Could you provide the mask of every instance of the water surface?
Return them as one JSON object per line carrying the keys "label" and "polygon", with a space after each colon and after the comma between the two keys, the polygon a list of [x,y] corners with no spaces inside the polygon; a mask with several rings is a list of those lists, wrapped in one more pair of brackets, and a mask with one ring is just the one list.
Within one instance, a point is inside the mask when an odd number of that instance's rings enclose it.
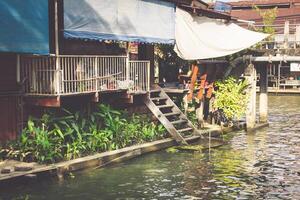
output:
{"label": "water surface", "polygon": [[270,119],[270,127],[260,130],[255,133],[247,134],[241,131],[233,134],[227,145],[201,153],[184,152],[174,153],[168,153],[164,151],[153,153],[116,165],[107,168],[90,170],[77,173],[61,182],[54,179],[44,179],[34,180],[21,184],[17,184],[10,188],[0,189],[0,199],[53,199],[57,200],[62,199],[82,200],[87,199],[300,199],[300,97],[285,97],[271,96],[269,100]]}

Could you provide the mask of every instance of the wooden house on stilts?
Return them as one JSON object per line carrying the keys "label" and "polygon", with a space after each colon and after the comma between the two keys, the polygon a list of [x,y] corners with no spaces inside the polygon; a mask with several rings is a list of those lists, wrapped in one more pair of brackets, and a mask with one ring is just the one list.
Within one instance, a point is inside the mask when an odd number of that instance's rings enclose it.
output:
{"label": "wooden house on stilts", "polygon": [[[67,106],[77,109],[90,106],[100,101],[112,102],[134,107],[138,104],[145,104],[178,142],[185,143],[184,136],[196,134],[198,131],[168,96],[164,91],[154,85],[154,44],[175,45],[175,10],[178,9],[182,15],[182,19],[200,15],[209,18],[214,18],[231,21],[230,15],[209,10],[207,4],[198,0],[26,0],[22,1],[14,0],[5,0],[0,2],[0,25],[5,28],[0,28],[0,141],[15,139],[22,129],[29,115],[41,116],[45,109],[50,107],[56,109]],[[127,46],[130,42],[138,45],[137,59],[131,59]],[[177,46],[177,50],[183,54],[188,46]],[[185,37],[180,37],[182,44],[191,42]],[[256,38],[249,43],[257,42]],[[199,46],[194,50],[199,51]],[[180,31],[184,30],[182,26]]]}

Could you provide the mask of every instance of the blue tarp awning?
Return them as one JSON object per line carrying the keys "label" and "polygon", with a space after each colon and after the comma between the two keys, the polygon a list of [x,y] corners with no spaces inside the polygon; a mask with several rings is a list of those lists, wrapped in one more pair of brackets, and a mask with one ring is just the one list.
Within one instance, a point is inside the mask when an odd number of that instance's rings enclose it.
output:
{"label": "blue tarp awning", "polygon": [[64,0],[64,36],[67,38],[92,39],[97,40],[111,40],[135,42],[146,43],[155,43],[174,44],[175,38],[175,6],[173,3],[156,0],[76,0]]}
{"label": "blue tarp awning", "polygon": [[0,33],[0,52],[32,53],[37,54],[49,54],[49,30],[48,7],[48,0],[0,0],[0,26],[1,24]]}

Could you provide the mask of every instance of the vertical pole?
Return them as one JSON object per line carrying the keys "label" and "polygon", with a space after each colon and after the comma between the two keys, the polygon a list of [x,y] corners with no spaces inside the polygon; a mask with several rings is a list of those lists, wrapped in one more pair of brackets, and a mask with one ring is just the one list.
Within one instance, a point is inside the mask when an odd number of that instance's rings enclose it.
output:
{"label": "vertical pole", "polygon": [[147,64],[147,92],[151,91],[150,90],[151,81],[150,74],[151,73],[150,70],[151,67],[150,60]]}
{"label": "vertical pole", "polygon": [[20,83],[21,79],[20,81],[20,54],[17,54],[17,58],[16,69],[16,82],[19,83]]}
{"label": "vertical pole", "polygon": [[282,65],[281,60],[278,66],[278,86],[277,84],[278,88],[277,88],[279,91],[280,87],[280,83],[281,69],[281,63]]}
{"label": "vertical pole", "polygon": [[198,123],[201,128],[205,127],[204,126],[204,105],[206,97],[204,94],[205,94],[205,85],[207,77],[207,72],[205,72],[200,78],[200,86],[196,99],[198,99],[200,104],[199,106],[200,107],[196,109],[196,114]]}
{"label": "vertical pole", "polygon": [[[98,87],[99,83],[98,85],[98,77],[100,77],[99,74],[98,67],[99,69],[98,61],[99,61],[98,57],[95,57],[94,60],[94,69],[95,67],[94,72],[95,74],[94,75],[95,81],[92,81],[92,84],[96,84],[94,85],[95,93],[94,101],[97,102],[99,101],[99,93],[98,89],[99,91]],[[88,108],[92,108],[91,107],[90,103]]]}
{"label": "vertical pole", "polygon": [[184,108],[184,114],[187,115],[188,107],[188,94],[186,94],[188,93],[184,94],[183,100]]}
{"label": "vertical pole", "polygon": [[94,75],[95,79],[95,85],[96,97],[98,94],[98,76],[99,78],[98,73],[98,60],[96,56],[94,61],[95,63],[94,68],[95,66],[95,72],[94,70],[95,73],[95,77]]}
{"label": "vertical pole", "polygon": [[262,123],[264,123],[268,121],[268,94],[267,96],[268,90],[268,65],[266,66],[262,66],[260,72],[260,90],[259,107],[259,121]]}
{"label": "vertical pole", "polygon": [[199,127],[197,128],[204,128],[204,97],[200,99],[199,100],[199,104],[198,106],[200,107],[196,108],[196,115]]}
{"label": "vertical pole", "polygon": [[59,54],[59,32],[58,17],[58,0],[54,0],[54,16],[55,14],[54,18],[55,34],[54,32],[55,36],[55,55],[58,56]]}
{"label": "vertical pole", "polygon": [[197,79],[197,77],[199,69],[197,64],[195,63],[193,63],[192,66],[192,74],[191,81],[189,86],[189,90],[188,101],[191,101],[193,98],[194,93],[194,89]]}
{"label": "vertical pole", "polygon": [[58,0],[54,0],[54,17],[55,41],[55,69],[56,75],[55,73],[56,85],[56,92],[59,96],[60,92],[60,81],[61,83],[60,74],[60,68],[59,51],[59,34],[58,17]]}
{"label": "vertical pole", "polygon": [[249,95],[249,100],[246,113],[246,122],[247,132],[255,127],[256,119],[256,72],[255,68],[253,64],[249,64],[249,65],[246,69],[245,73],[245,77],[248,82],[250,85],[250,87],[248,91]]}
{"label": "vertical pole", "polygon": [[129,42],[127,42],[126,45],[126,83],[127,81],[127,84],[130,79],[130,65],[129,60],[130,56],[129,47]]}

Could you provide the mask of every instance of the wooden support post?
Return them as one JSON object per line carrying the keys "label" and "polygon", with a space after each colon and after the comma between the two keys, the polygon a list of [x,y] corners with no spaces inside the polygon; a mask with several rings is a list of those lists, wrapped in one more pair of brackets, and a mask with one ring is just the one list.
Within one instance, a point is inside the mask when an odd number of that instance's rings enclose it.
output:
{"label": "wooden support post", "polygon": [[54,36],[55,40],[55,55],[58,56],[59,54],[59,31],[58,16],[58,0],[54,0],[54,20],[55,38]]}
{"label": "wooden support post", "polygon": [[195,85],[197,80],[197,77],[199,69],[197,65],[198,64],[192,64],[192,74],[191,81],[189,86],[189,90],[188,101],[192,101],[194,92]]}
{"label": "wooden support post", "polygon": [[126,45],[126,81],[129,81],[130,79],[130,61],[129,63],[130,59],[129,44],[129,42],[127,42]]}
{"label": "wooden support post", "polygon": [[201,100],[200,98],[199,107],[196,108],[196,115],[199,127],[197,128],[204,128],[204,98],[202,98]]}
{"label": "wooden support post", "polygon": [[197,95],[197,99],[201,100],[202,99],[203,99],[205,91],[205,85],[207,77],[207,73],[203,73],[205,74],[201,75],[200,80],[200,87]]}
{"label": "wooden support post", "polygon": [[268,83],[268,66],[262,66],[262,67],[260,71],[260,91],[259,108],[259,121],[263,123],[266,123],[268,120]]}
{"label": "wooden support post", "polygon": [[138,59],[141,60],[149,60],[150,62],[150,86],[154,84],[155,82],[154,62],[154,45],[146,44],[139,44],[138,47]]}
{"label": "wooden support post", "polygon": [[188,102],[189,104],[188,98],[188,94],[185,94],[183,98],[184,109],[184,113],[185,115],[189,114],[187,113],[188,109]]}
{"label": "wooden support post", "polygon": [[197,96],[198,101],[199,99],[199,106],[196,110],[196,116],[198,121],[199,127],[199,128],[203,128],[204,126],[204,108],[205,94],[204,96],[205,90],[205,86],[207,75],[207,73],[205,73],[201,76],[200,81],[200,87]]}
{"label": "wooden support post", "polygon": [[147,83],[147,87],[146,85],[147,92],[149,92],[151,88],[151,63],[150,61],[147,65],[147,78],[146,76]]}
{"label": "wooden support post", "polygon": [[256,119],[256,70],[253,64],[249,64],[245,71],[245,77],[248,82],[250,85],[250,87],[248,91],[249,95],[249,100],[246,113],[246,124],[247,132],[255,127]]}
{"label": "wooden support post", "polygon": [[278,75],[277,80],[278,78],[277,82],[278,80],[277,89],[278,91],[280,89],[281,79],[281,69],[282,63],[280,60],[280,63],[278,65]]}
{"label": "wooden support post", "polygon": [[17,83],[20,83],[21,82],[20,73],[20,54],[17,54],[17,58],[16,69],[16,79]]}
{"label": "wooden support post", "polygon": [[60,66],[59,49],[59,32],[58,15],[58,0],[54,0],[54,20],[55,38],[55,64],[56,68],[55,73],[55,77],[56,85],[55,83],[56,92],[59,96],[60,95],[61,89],[62,73],[61,75]]}

